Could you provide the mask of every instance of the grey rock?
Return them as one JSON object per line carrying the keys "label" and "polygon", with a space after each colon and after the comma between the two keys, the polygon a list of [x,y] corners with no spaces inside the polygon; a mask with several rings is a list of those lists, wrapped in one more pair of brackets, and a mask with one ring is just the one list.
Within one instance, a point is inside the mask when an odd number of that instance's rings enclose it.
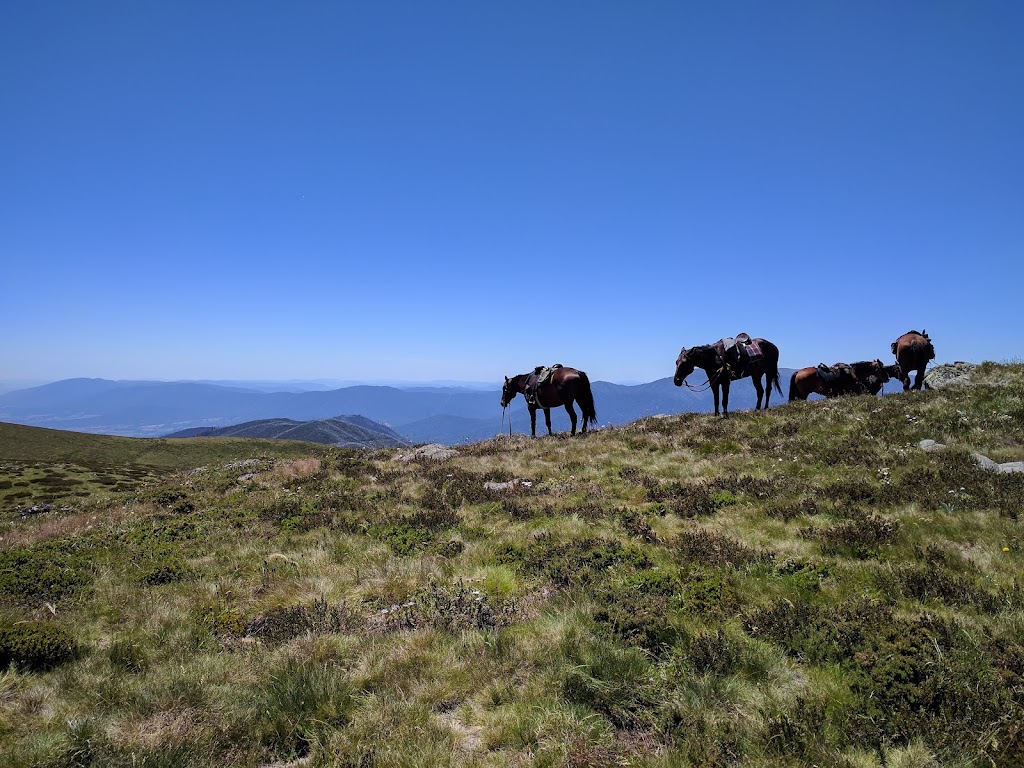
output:
{"label": "grey rock", "polygon": [[442,461],[460,455],[457,451],[444,445],[437,443],[433,443],[419,447],[408,453],[398,454],[394,460],[407,462],[422,458],[432,460]]}
{"label": "grey rock", "polygon": [[976,462],[984,469],[998,471],[999,464],[987,457],[979,453],[973,453],[972,455]]}
{"label": "grey rock", "polygon": [[1013,473],[1024,472],[1024,461],[1017,461],[1013,462],[1006,462],[998,465],[997,471],[1001,473]]}
{"label": "grey rock", "polygon": [[484,483],[484,490],[502,492],[515,490],[520,485],[526,488],[532,487],[532,482],[518,479],[514,479],[506,482],[495,482],[489,481]]}
{"label": "grey rock", "polygon": [[936,452],[940,452],[946,449],[946,445],[931,439],[924,439],[919,444],[919,448],[924,451],[929,453]]}
{"label": "grey rock", "polygon": [[28,517],[34,515],[41,514],[53,511],[54,507],[53,504],[37,504],[29,507],[25,507],[18,510],[17,516],[21,518]]}
{"label": "grey rock", "polygon": [[958,361],[951,364],[945,364],[936,366],[927,371],[925,377],[925,384],[934,389],[941,389],[945,387],[967,384],[970,380],[972,373],[978,366],[969,362]]}

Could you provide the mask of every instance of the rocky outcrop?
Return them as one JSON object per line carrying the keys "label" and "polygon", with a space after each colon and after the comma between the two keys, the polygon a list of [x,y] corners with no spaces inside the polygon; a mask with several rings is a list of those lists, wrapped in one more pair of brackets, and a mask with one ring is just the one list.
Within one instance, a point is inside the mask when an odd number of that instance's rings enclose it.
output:
{"label": "rocky outcrop", "polygon": [[971,376],[977,365],[972,363],[959,361],[949,364],[944,364],[936,366],[927,371],[925,377],[925,383],[931,388],[936,389],[969,383]]}
{"label": "rocky outcrop", "polygon": [[408,453],[397,454],[394,460],[407,462],[419,459],[437,460],[438,461],[445,460],[459,455],[458,452],[442,444],[435,443],[421,446]]}
{"label": "rocky outcrop", "polygon": [[[1018,461],[999,463],[977,452],[973,452],[972,456],[978,465],[984,469],[1000,473],[1011,473],[1024,472],[1024,461]],[[924,439],[919,444],[919,448],[925,452],[934,453],[944,451],[948,446],[931,439]]]}

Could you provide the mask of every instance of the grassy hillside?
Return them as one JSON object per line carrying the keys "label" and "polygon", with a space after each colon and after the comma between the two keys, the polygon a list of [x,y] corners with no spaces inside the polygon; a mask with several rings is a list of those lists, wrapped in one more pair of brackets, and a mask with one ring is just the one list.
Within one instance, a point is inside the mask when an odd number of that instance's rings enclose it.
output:
{"label": "grassy hillside", "polygon": [[219,465],[256,456],[290,458],[320,454],[325,448],[302,441],[217,439],[211,438],[197,439],[127,438],[88,434],[18,425],[0,422],[0,514],[22,507],[46,503],[63,505],[88,500],[106,491],[121,491],[139,489],[170,476],[174,471],[208,465]]}
{"label": "grassy hillside", "polygon": [[[970,457],[977,450],[1000,462],[1024,458],[1024,367],[985,364],[969,386],[925,393],[788,405],[770,412],[654,418],[576,438],[502,438],[459,449],[460,455],[440,462],[395,460],[396,452],[331,452],[302,458],[181,459],[177,466],[206,465],[131,490],[81,498],[74,509],[0,523],[0,666],[0,752],[11,766],[527,765],[753,766],[1024,765],[1024,596],[1020,587],[1024,476],[984,471]],[[942,453],[924,453],[916,445],[927,437],[949,445]]]}

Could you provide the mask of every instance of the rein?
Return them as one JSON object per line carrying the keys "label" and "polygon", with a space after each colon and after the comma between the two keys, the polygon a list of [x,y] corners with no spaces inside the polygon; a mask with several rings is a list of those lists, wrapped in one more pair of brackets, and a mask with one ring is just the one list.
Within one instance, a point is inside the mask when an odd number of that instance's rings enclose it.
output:
{"label": "rein", "polygon": [[705,385],[695,387],[688,382],[684,380],[684,383],[691,391],[699,393],[706,391],[716,384],[726,369],[724,365],[716,371],[713,375],[709,375]]}

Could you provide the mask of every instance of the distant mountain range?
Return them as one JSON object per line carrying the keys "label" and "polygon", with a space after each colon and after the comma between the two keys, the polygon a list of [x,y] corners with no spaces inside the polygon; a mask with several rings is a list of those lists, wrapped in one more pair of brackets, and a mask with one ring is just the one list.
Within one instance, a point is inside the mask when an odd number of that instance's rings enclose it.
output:
{"label": "distant mountain range", "polygon": [[306,441],[351,448],[380,448],[406,445],[409,441],[386,426],[360,416],[340,416],[335,418],[309,421],[298,421],[282,418],[258,420],[221,428],[200,427],[183,430],[167,435],[171,438],[220,437],[268,438]]}
{"label": "distant mountain range", "polygon": [[[338,414],[357,414],[415,443],[434,442],[453,444],[478,441],[507,430],[510,418],[515,432],[529,432],[529,419],[523,398],[516,398],[502,422],[499,386],[489,391],[455,386],[420,386],[400,387],[359,385],[324,391],[268,391],[240,386],[193,382],[112,381],[101,379],[71,379],[0,394],[0,421],[83,432],[127,436],[162,436],[195,429],[218,429],[255,421],[304,422],[336,419]],[[600,381],[592,382],[599,425],[621,425],[649,415],[713,411],[712,392],[675,387],[669,377],[641,385],[623,385]],[[730,410],[753,409],[757,397],[749,379],[732,383]],[[563,408],[552,409],[553,426],[558,432],[569,429],[569,420]],[[780,373],[785,391],[792,370],[783,368]],[[786,402],[786,396],[772,392],[772,406]],[[692,377],[695,388],[704,383],[699,371]],[[538,413],[538,433],[545,432],[542,413]],[[899,388],[891,382],[886,391]]]}

